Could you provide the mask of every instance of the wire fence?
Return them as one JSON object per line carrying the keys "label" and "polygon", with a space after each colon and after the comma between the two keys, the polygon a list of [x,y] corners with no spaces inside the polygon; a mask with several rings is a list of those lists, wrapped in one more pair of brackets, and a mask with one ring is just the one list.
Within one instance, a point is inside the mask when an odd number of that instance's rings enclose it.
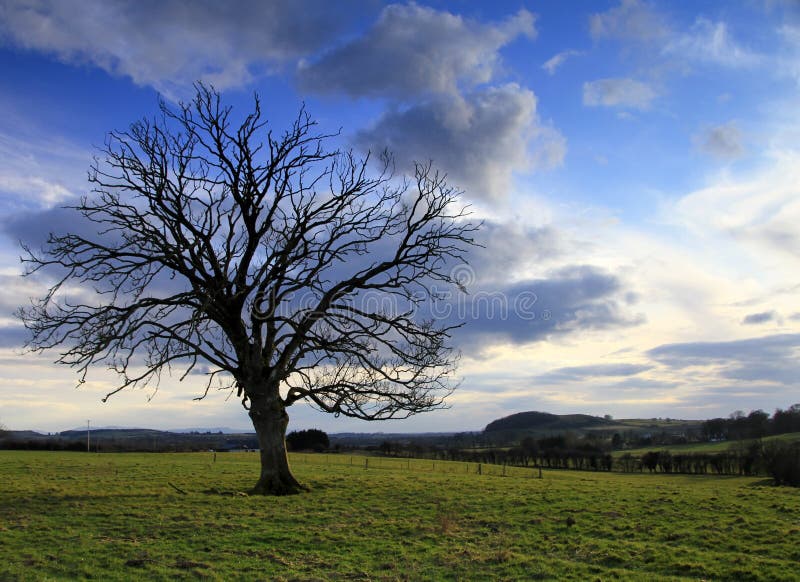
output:
{"label": "wire fence", "polygon": [[347,466],[364,470],[388,470],[427,473],[484,475],[507,477],[542,478],[542,470],[538,467],[523,467],[508,465],[454,461],[355,455],[321,454],[313,453],[290,453],[290,461],[297,464]]}

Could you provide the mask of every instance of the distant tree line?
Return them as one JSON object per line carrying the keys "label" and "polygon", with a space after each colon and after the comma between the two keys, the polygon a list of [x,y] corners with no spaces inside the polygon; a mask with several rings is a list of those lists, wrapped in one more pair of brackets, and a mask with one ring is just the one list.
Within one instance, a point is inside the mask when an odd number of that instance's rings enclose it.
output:
{"label": "distant tree line", "polygon": [[725,452],[713,453],[673,453],[669,451],[648,451],[639,457],[626,453],[615,460],[615,468],[623,472],[649,471],[650,473],[705,474],[751,476],[768,475],[779,485],[800,486],[800,442],[793,443],[774,441],[766,443],[753,441]]}
{"label": "distant tree line", "polygon": [[715,453],[676,453],[665,450],[659,451],[649,451],[638,457],[628,453],[616,458],[616,469],[625,472],[638,472],[647,471],[651,473],[704,474],[753,476],[759,474],[762,468],[762,448],[760,443],[752,443],[737,450]]}
{"label": "distant tree line", "polygon": [[75,440],[60,439],[56,438],[26,439],[1,438],[5,435],[0,435],[0,449],[13,450],[38,450],[61,451],[86,451],[86,444],[85,440],[82,442]]}
{"label": "distant tree line", "polygon": [[309,430],[294,431],[289,433],[286,437],[286,441],[288,446],[291,451],[310,451],[321,452],[327,450],[330,446],[329,436],[324,431],[317,429],[307,429]]}
{"label": "distant tree line", "polygon": [[776,484],[800,487],[800,442],[789,443],[771,442],[764,447],[763,454],[763,462],[767,473],[775,480]]}
{"label": "distant tree line", "polygon": [[539,438],[527,437],[517,446],[505,448],[489,447],[467,448],[428,446],[418,443],[405,443],[386,441],[378,448],[384,455],[479,463],[502,464],[526,467],[539,467],[557,469],[596,470],[612,471],[613,460],[608,445],[602,439],[589,437],[579,438],[574,433],[565,433],[560,435]]}
{"label": "distant tree line", "polygon": [[614,450],[622,450],[631,448],[662,447],[700,442],[736,441],[758,439],[769,436],[800,432],[800,404],[795,404],[785,410],[778,408],[772,416],[760,409],[746,413],[737,410],[726,418],[714,418],[702,422],[698,430],[684,428],[679,431],[662,430],[644,431],[629,430],[614,433],[611,437],[611,445]]}
{"label": "distant tree line", "polygon": [[761,438],[765,436],[800,432],[800,404],[795,404],[784,410],[778,408],[772,416],[762,410],[755,410],[746,415],[741,411],[734,412],[727,418],[716,418],[705,421],[702,425],[702,434],[705,440],[736,440]]}
{"label": "distant tree line", "polygon": [[777,484],[800,486],[800,443],[774,441],[764,442],[759,439],[741,442],[724,452],[694,453],[679,453],[662,450],[649,451],[637,456],[629,452],[615,458],[610,454],[611,443],[595,435],[578,436],[569,433],[542,438],[526,437],[517,446],[501,448],[492,447],[478,448],[446,448],[419,444],[386,441],[377,449],[385,455],[478,463],[503,464],[533,468],[583,470],[594,471],[643,472],[671,474],[722,475],[754,476],[765,475],[772,477]]}
{"label": "distant tree line", "polygon": [[[98,436],[92,431],[90,441],[90,451],[95,452],[191,452],[206,451],[211,449],[219,451],[258,449],[258,443],[255,435],[233,436],[220,433],[191,434],[179,433],[159,433],[154,436],[115,437],[106,435]],[[0,449],[19,450],[87,451],[86,434],[73,433],[66,436],[62,434],[20,437],[10,431],[0,437]]]}
{"label": "distant tree line", "polygon": [[[161,432],[140,436],[115,436],[113,431],[109,434],[105,430],[101,437],[95,432],[91,432],[90,449],[94,452],[192,452],[212,450],[220,451],[241,450],[259,450],[256,435],[230,435],[208,432],[175,433]],[[86,434],[73,431],[51,435],[29,436],[17,436],[12,431],[0,432],[0,449],[87,451]],[[287,436],[287,445],[294,451],[306,450],[323,451],[330,447],[329,436],[324,432],[317,429],[294,431]]]}

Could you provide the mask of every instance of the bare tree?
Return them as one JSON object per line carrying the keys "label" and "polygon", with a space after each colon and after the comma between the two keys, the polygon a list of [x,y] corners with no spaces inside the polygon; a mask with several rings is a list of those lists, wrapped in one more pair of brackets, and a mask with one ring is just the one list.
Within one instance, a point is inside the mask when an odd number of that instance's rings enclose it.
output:
{"label": "bare tree", "polygon": [[58,362],[77,368],[82,382],[91,366],[102,363],[120,375],[120,384],[107,397],[129,386],[157,386],[163,371],[177,367],[182,380],[194,370],[209,374],[203,398],[214,385],[236,391],[256,428],[261,452],[261,474],[253,492],[268,494],[291,494],[303,488],[290,472],[285,445],[288,407],[302,399],[326,412],[370,420],[404,417],[440,407],[451,390],[456,356],[448,342],[453,326],[418,315],[456,282],[447,266],[463,259],[477,225],[469,222],[456,192],[429,164],[416,166],[415,176],[402,180],[393,175],[391,160],[385,155],[375,172],[369,159],[326,148],[332,135],[317,133],[316,124],[303,109],[289,130],[277,137],[268,127],[256,95],[252,113],[236,121],[215,90],[199,85],[194,100],[174,108],[162,103],[159,117],[134,123],[127,131],[111,133],[89,172],[94,194],[72,207],[96,227],[97,235],[52,235],[39,252],[26,248],[27,272],[45,271],[57,278],[47,295],[19,313],[32,336],[27,346],[35,352],[62,346]]}

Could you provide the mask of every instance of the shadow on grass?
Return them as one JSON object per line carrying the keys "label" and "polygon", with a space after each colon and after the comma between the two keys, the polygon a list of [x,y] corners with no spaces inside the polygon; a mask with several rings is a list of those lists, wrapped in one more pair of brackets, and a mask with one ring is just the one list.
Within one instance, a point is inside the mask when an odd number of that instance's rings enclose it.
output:
{"label": "shadow on grass", "polygon": [[770,478],[759,480],[748,484],[748,487],[777,487],[777,486],[774,480]]}
{"label": "shadow on grass", "polygon": [[200,493],[207,495],[223,496],[230,497],[247,497],[251,495],[245,491],[235,490],[225,490],[215,487],[203,490]]}

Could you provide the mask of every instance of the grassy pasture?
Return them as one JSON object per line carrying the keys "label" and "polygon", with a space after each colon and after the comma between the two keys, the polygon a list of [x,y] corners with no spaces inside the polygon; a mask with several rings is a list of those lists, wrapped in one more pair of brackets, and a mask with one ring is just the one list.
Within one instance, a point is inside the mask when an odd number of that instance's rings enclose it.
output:
{"label": "grassy pasture", "polygon": [[451,463],[370,458],[367,470],[364,457],[297,455],[293,460],[296,475],[313,489],[308,494],[287,498],[258,498],[240,494],[254,482],[257,471],[256,454],[203,454],[103,454],[0,451],[0,580],[99,579],[338,580],[800,580],[800,491],[774,487],[761,479],[696,476],[544,471],[544,479],[533,478],[528,470],[484,466]]}

